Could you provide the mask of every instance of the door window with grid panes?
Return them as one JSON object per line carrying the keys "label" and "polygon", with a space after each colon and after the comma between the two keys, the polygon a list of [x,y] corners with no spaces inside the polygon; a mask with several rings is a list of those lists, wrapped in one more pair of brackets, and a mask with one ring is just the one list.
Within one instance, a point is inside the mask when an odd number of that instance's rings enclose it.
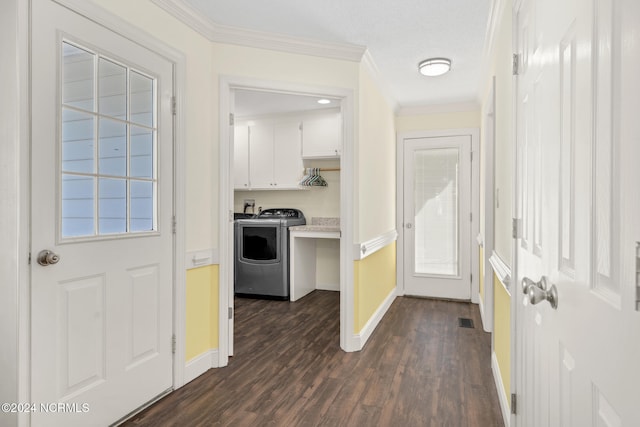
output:
{"label": "door window with grid panes", "polygon": [[61,239],[82,238],[157,231],[157,193],[156,148],[157,129],[156,120],[156,80],[143,72],[124,65],[113,59],[65,40],[62,44],[62,63],[60,178],[61,196],[60,207]]}

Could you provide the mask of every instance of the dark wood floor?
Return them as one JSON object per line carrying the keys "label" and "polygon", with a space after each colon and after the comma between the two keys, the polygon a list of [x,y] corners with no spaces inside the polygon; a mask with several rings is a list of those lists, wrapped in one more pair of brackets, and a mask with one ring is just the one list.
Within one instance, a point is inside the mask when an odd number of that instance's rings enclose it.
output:
{"label": "dark wood floor", "polygon": [[[401,297],[397,298],[363,350],[357,353],[343,353],[339,347],[339,292],[316,291],[296,303],[236,298],[235,355],[225,368],[210,370],[130,420],[125,426],[350,426],[471,426],[486,427],[503,425],[490,367],[490,335],[483,332],[477,306],[465,303]],[[475,329],[460,328],[457,321],[460,317],[472,318]]]}

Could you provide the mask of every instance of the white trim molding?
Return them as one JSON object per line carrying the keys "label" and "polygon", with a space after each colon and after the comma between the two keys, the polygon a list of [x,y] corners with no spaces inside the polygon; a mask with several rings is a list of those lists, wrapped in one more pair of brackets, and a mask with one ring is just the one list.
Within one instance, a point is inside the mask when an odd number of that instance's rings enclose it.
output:
{"label": "white trim molding", "polygon": [[[219,119],[221,124],[228,123],[229,114],[233,111],[233,91],[238,89],[263,90],[340,98],[343,121],[343,147],[340,159],[341,176],[340,189],[340,208],[341,228],[340,251],[340,346],[346,353],[361,350],[353,338],[354,324],[354,269],[353,264],[354,204],[353,200],[354,178],[354,169],[353,164],[356,129],[356,94],[350,89],[257,79],[241,76],[221,75],[219,79]],[[229,125],[220,125],[219,130],[219,172],[220,204],[219,208],[220,248],[219,325],[219,366],[227,366],[229,356],[233,354],[233,321],[228,319],[228,308],[233,306],[233,231],[229,216],[233,208],[233,183],[231,170],[233,151],[233,128]]]}
{"label": "white trim molding", "polygon": [[487,322],[488,318],[493,316],[493,312],[488,317],[487,315],[485,311],[485,305],[482,298],[479,298],[478,305],[480,315],[483,326],[483,330],[486,332],[492,332],[491,330],[487,330]]}
{"label": "white trim molding", "polygon": [[361,260],[382,249],[397,240],[398,234],[395,229],[374,238],[361,243],[354,244],[353,253],[354,261]]}
{"label": "white trim molding", "polygon": [[218,349],[211,349],[190,360],[185,364],[184,373],[184,380],[185,384],[190,382],[210,369],[219,367],[218,364],[219,358],[218,353]]}
{"label": "white trim molding", "polygon": [[478,233],[476,237],[477,242],[479,247],[484,247],[484,239],[481,233]]}
{"label": "white trim molding", "polygon": [[505,287],[509,291],[511,280],[511,269],[494,250],[489,260],[489,262],[494,270],[495,274]]}
{"label": "white trim molding", "polygon": [[502,381],[502,378],[497,357],[495,352],[492,352],[491,361],[491,366],[495,384],[501,410],[505,427],[510,427],[510,422],[511,412],[509,402],[504,385]]}
{"label": "white trim molding", "polygon": [[300,54],[356,62],[360,62],[366,50],[366,47],[352,44],[323,42],[311,39],[283,35],[218,24],[206,18],[189,4],[183,0],[152,0],[153,3],[211,41],[215,42]]}
{"label": "white trim molding", "polygon": [[190,269],[202,267],[212,265],[216,265],[220,263],[219,254],[219,250],[214,248],[204,250],[192,251],[187,252],[185,256],[185,268]]}
{"label": "white trim molding", "polygon": [[[501,22],[503,17],[504,11],[505,0],[493,0],[487,23],[487,30],[485,36],[485,43],[483,49],[483,53],[481,67],[480,81],[484,82],[489,80],[491,69],[491,62],[493,59],[493,54],[495,49],[496,39],[496,35],[498,30],[498,26]],[[478,100],[482,100],[482,94],[483,88],[480,84],[478,96]]]}
{"label": "white trim molding", "polygon": [[354,334],[354,341],[360,350],[364,348],[364,346],[373,333],[375,329],[382,319],[394,301],[397,296],[397,287],[394,287],[376,311],[370,318],[362,329],[359,334]]}

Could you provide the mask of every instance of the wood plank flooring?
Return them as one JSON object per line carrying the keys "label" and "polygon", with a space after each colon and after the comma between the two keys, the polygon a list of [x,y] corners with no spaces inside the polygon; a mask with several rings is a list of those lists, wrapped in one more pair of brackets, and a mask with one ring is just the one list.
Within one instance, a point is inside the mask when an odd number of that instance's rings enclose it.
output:
{"label": "wood plank flooring", "polygon": [[[397,298],[363,350],[357,353],[343,353],[339,347],[339,292],[316,291],[296,302],[236,299],[235,355],[225,368],[211,370],[174,392],[124,424],[128,426],[364,426],[470,426],[487,427],[503,425],[490,366],[490,335],[483,332],[477,306],[465,303],[403,297]],[[472,318],[475,329],[458,327],[459,317]]]}

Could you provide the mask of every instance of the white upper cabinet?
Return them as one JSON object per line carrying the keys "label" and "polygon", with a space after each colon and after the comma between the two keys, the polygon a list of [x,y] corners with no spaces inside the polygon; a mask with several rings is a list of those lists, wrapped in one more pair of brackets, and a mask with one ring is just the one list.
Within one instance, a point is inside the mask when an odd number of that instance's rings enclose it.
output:
{"label": "white upper cabinet", "polygon": [[234,129],[234,187],[237,189],[249,189],[249,126],[236,126]]}
{"label": "white upper cabinet", "polygon": [[249,127],[249,167],[250,187],[253,189],[273,187],[274,159],[275,159],[274,150],[274,134],[272,125],[254,125]]}
{"label": "white upper cabinet", "polygon": [[303,168],[301,153],[301,139],[300,122],[292,120],[282,121],[255,121],[250,125],[239,125],[234,128],[234,186],[236,190],[254,190],[299,189],[298,183],[302,176]]}
{"label": "white upper cabinet", "polygon": [[282,123],[274,125],[274,164],[273,183],[275,188],[298,188],[300,180],[303,175],[303,164],[301,154],[301,125],[299,121],[294,122]]}
{"label": "white upper cabinet", "polygon": [[303,121],[302,142],[302,155],[303,159],[311,159],[334,158],[340,157],[342,146],[342,126],[341,113],[338,111],[324,114],[305,117]]}

